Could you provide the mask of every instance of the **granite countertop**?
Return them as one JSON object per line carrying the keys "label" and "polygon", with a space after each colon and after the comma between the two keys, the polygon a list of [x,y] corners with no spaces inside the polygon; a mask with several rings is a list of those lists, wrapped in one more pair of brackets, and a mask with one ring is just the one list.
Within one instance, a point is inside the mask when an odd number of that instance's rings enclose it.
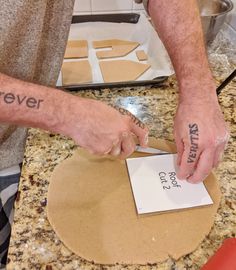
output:
{"label": "granite countertop", "polygon": [[[216,175],[220,181],[221,188],[223,195],[220,207],[216,216],[213,228],[206,238],[192,254],[186,256],[175,262],[171,259],[158,265],[134,266],[119,265],[113,266],[100,266],[86,261],[73,254],[62,244],[52,229],[47,219],[46,212],[46,203],[47,191],[50,177],[55,166],[68,157],[75,151],[76,147],[72,141],[58,135],[54,135],[35,129],[30,129],[26,147],[24,162],[16,208],[9,257],[8,269],[20,270],[27,269],[84,269],[88,270],[103,269],[141,269],[199,269],[216,250],[226,237],[235,237],[236,227],[236,204],[236,187],[235,183],[236,171],[235,161],[236,157],[235,140],[236,129],[235,124],[235,113],[234,109],[236,82],[232,82],[222,93],[219,99],[226,119],[230,126],[232,135],[222,163],[216,171]],[[151,135],[173,141],[173,117],[176,109],[177,99],[177,86],[173,77],[163,87],[157,88],[116,89],[112,90],[107,89],[100,91],[79,91],[79,96],[99,99],[111,104],[120,105],[130,110],[141,119],[150,127]]]}
{"label": "granite countertop", "polygon": [[[153,265],[140,266],[136,265],[125,265],[103,266],[84,260],[75,255],[63,245],[56,235],[48,222],[46,213],[47,193],[50,177],[56,165],[73,154],[76,148],[72,140],[61,136],[34,129],[29,130],[22,173],[16,207],[9,256],[8,270],[31,270],[43,269],[47,270],[56,269],[71,270],[75,269],[86,270],[108,269],[113,270],[127,269],[132,270],[150,270],[158,269],[162,270],[177,269],[199,269],[217,249],[225,238],[235,237],[236,229],[236,147],[235,137],[236,133],[235,119],[236,81],[227,86],[219,97],[220,102],[225,118],[231,128],[231,137],[223,160],[215,172],[219,180],[223,196],[212,228],[209,234],[194,252],[175,261],[170,258],[165,262]],[[172,77],[161,87],[143,87],[120,89],[112,89],[81,91],[75,94],[84,97],[93,98],[121,106],[129,110],[147,124],[151,130],[149,135],[173,141],[173,117],[175,113],[178,97],[176,79]],[[223,78],[218,78],[218,84]]]}

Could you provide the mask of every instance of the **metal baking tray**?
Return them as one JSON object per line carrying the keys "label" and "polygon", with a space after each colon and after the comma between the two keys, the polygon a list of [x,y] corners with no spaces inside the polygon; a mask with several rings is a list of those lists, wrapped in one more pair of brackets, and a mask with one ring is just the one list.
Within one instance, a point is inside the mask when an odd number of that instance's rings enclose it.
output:
{"label": "metal baking tray", "polygon": [[[164,71],[164,74],[160,74],[159,76],[154,76],[150,79],[145,79],[133,81],[129,81],[109,83],[99,82],[89,83],[77,85],[63,86],[60,80],[57,86],[58,86],[71,91],[76,91],[80,90],[93,89],[128,87],[145,86],[149,85],[152,86],[157,86],[162,85],[164,81],[168,79],[168,76],[172,74],[170,71],[167,75]],[[128,24],[133,25],[140,23],[140,16],[145,16],[135,13],[123,13],[121,14],[110,14],[88,15],[83,15],[73,16],[72,21],[72,28],[76,26],[76,24],[87,23],[101,22],[106,23]],[[151,37],[147,36],[150,42],[159,37],[157,35],[150,23],[150,29],[149,29]],[[144,34],[140,32],[141,37]],[[158,46],[163,46],[158,44]],[[142,42],[146,42],[145,40]],[[148,26],[149,28],[149,21]],[[134,34],[137,35],[137,33]],[[115,37],[110,37],[113,38]]]}

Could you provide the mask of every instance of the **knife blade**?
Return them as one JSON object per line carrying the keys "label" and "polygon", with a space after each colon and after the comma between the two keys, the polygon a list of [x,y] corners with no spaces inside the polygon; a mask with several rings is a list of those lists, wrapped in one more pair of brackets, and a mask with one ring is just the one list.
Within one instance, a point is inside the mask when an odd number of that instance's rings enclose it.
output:
{"label": "knife blade", "polygon": [[162,155],[167,154],[171,154],[169,153],[155,148],[149,147],[145,147],[147,148],[142,147],[139,145],[137,145],[135,151],[138,152],[144,153],[155,154]]}

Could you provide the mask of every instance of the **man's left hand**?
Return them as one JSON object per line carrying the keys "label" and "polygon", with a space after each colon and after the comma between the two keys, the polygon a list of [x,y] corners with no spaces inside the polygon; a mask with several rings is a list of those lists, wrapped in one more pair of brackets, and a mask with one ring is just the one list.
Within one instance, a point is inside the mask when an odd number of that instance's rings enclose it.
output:
{"label": "man's left hand", "polygon": [[177,146],[178,158],[177,162],[179,167],[177,175],[179,179],[185,179],[189,182],[194,183],[198,183],[204,180],[209,174],[213,168],[217,166],[222,156],[228,140],[229,138],[229,134],[219,105],[216,99],[209,102],[203,101],[203,100],[195,102],[194,101],[189,104],[185,102],[180,102],[177,111],[175,119],[174,128],[175,141]]}

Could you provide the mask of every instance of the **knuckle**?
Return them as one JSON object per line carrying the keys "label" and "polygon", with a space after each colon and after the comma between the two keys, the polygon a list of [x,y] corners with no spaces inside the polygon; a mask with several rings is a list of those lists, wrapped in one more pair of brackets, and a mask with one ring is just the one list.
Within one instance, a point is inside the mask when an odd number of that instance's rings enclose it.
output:
{"label": "knuckle", "polygon": [[216,144],[219,145],[226,145],[228,143],[230,136],[230,135],[227,131],[222,135],[217,137],[216,140]]}

